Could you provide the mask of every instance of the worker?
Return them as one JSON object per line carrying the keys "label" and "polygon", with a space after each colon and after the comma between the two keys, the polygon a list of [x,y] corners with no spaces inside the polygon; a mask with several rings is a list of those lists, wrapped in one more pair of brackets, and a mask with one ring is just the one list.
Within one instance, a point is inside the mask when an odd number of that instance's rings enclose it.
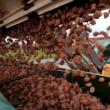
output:
{"label": "worker", "polygon": [[110,64],[107,62],[110,56],[110,43],[107,47],[107,50],[104,51],[104,55],[103,56],[107,63],[105,64],[102,71],[102,75],[110,76]]}
{"label": "worker", "polygon": [[103,56],[106,61],[110,56],[110,43],[107,47],[107,50],[104,51]]}
{"label": "worker", "polygon": [[110,76],[110,64],[105,64],[102,71],[102,75]]}

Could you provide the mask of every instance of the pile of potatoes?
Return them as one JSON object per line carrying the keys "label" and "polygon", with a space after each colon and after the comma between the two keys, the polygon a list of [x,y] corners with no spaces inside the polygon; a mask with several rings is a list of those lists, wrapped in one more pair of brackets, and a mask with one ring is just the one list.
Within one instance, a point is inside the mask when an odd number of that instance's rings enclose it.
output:
{"label": "pile of potatoes", "polygon": [[[77,82],[73,84],[72,84],[65,79],[61,78],[56,78],[50,75],[48,77],[47,73],[49,72],[44,72],[41,74],[39,74],[26,78],[3,85],[1,91],[10,103],[15,103],[19,102],[28,101],[25,105],[21,104],[16,107],[16,110],[110,110],[110,105],[108,105],[104,106],[97,97],[92,96],[89,92],[94,92],[94,89],[96,88],[92,87],[89,89],[91,90],[86,92],[88,93],[82,93],[82,90]],[[87,81],[87,77],[85,80]],[[89,85],[90,87],[90,84]]]}
{"label": "pile of potatoes", "polygon": [[51,69],[58,70],[58,66],[54,65],[53,63],[48,61],[44,64],[44,63],[35,64],[32,62],[27,62],[23,63],[19,62],[16,62],[16,60],[12,62],[13,61],[8,60],[7,62],[6,59],[2,61],[0,61],[0,82],[10,79],[15,78],[15,77],[20,76],[26,74],[32,74],[30,73],[35,72],[43,69],[48,70],[46,69]]}

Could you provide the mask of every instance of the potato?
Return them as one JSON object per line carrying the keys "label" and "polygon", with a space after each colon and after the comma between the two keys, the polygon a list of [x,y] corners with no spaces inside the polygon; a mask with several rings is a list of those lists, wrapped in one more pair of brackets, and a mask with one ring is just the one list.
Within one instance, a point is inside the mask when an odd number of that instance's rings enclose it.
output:
{"label": "potato", "polygon": [[55,100],[53,99],[49,101],[49,103],[51,106],[55,105]]}
{"label": "potato", "polygon": [[85,84],[87,87],[91,87],[92,85],[92,83],[87,83]]}
{"label": "potato", "polygon": [[108,12],[104,12],[104,18],[106,19],[109,15],[109,13]]}
{"label": "potato", "polygon": [[89,91],[91,92],[89,93],[94,93],[95,92],[95,88],[93,87],[91,87]]}
{"label": "potato", "polygon": [[78,14],[80,14],[84,12],[84,7],[80,7],[78,11]]}
{"label": "potato", "polygon": [[84,79],[85,82],[89,82],[90,80],[90,79],[87,75]]}
{"label": "potato", "polygon": [[76,82],[73,86],[74,90],[75,89],[79,88],[79,84],[77,83]]}
{"label": "potato", "polygon": [[100,34],[101,34],[106,38],[108,38],[109,37],[107,33],[103,31],[101,31]]}
{"label": "potato", "polygon": [[67,86],[65,86],[64,89],[65,92],[69,92],[70,88]]}
{"label": "potato", "polygon": [[60,100],[65,99],[65,95],[62,93],[60,96],[59,94],[59,98]]}
{"label": "potato", "polygon": [[103,77],[99,78],[98,82],[99,81],[100,82],[104,82],[105,80]]}
{"label": "potato", "polygon": [[96,21],[95,20],[91,20],[90,23],[91,25],[95,25],[96,23]]}
{"label": "potato", "polygon": [[97,6],[100,8],[104,8],[106,5],[103,3],[102,3]]}
{"label": "potato", "polygon": [[88,100],[84,99],[85,100],[80,100],[80,103],[84,105],[88,105]]}
{"label": "potato", "polygon": [[96,11],[97,7],[96,3],[93,3],[91,6],[91,10],[92,12]]}
{"label": "potato", "polygon": [[94,36],[98,36],[99,33],[95,31],[93,34]]}
{"label": "potato", "polygon": [[102,58],[103,57],[103,53],[99,52],[97,56],[98,58]]}
{"label": "potato", "polygon": [[84,77],[84,73],[82,71],[80,74],[80,77]]}
{"label": "potato", "polygon": [[96,78],[96,74],[94,74],[90,76],[90,79],[94,80]]}
{"label": "potato", "polygon": [[95,19],[100,19],[98,18],[102,16],[102,12],[98,10],[97,9],[93,15],[94,20]]}
{"label": "potato", "polygon": [[110,87],[110,82],[108,82],[108,86]]}
{"label": "potato", "polygon": [[75,21],[74,21],[77,26],[80,22],[80,17],[76,17]]}
{"label": "potato", "polygon": [[78,11],[78,7],[75,6],[71,9],[72,13],[76,14]]}

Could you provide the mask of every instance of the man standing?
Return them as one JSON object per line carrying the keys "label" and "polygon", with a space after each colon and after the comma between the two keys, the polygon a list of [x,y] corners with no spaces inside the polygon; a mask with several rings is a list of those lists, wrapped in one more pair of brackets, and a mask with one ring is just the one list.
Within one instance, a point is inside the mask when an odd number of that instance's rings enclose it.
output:
{"label": "man standing", "polygon": [[107,50],[105,50],[103,56],[106,61],[110,56],[110,43],[107,47]]}

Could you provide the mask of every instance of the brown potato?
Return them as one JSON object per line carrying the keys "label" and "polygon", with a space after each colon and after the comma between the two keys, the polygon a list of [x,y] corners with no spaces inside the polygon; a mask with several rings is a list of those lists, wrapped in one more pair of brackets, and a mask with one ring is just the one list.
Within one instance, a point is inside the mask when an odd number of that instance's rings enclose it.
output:
{"label": "brown potato", "polygon": [[80,77],[84,77],[84,73],[82,71],[80,74]]}
{"label": "brown potato", "polygon": [[95,88],[93,87],[91,87],[89,91],[91,92],[89,93],[94,93],[95,92]]}
{"label": "brown potato", "polygon": [[103,77],[99,78],[98,82],[99,81],[100,82],[104,82],[105,80]]}
{"label": "brown potato", "polygon": [[85,86],[90,87],[92,86],[92,83],[86,83]]}
{"label": "brown potato", "polygon": [[90,79],[94,80],[96,78],[96,74],[94,74],[90,76]]}
{"label": "brown potato", "polygon": [[87,76],[84,78],[84,82],[89,82],[90,80],[91,79]]}
{"label": "brown potato", "polygon": [[107,33],[103,31],[101,31],[100,34],[101,34],[106,38],[108,38],[109,37]]}
{"label": "brown potato", "polygon": [[103,53],[99,52],[97,55],[98,58],[102,58],[103,57]]}
{"label": "brown potato", "polygon": [[66,69],[65,72],[65,73],[69,74],[70,72],[70,71]]}
{"label": "brown potato", "polygon": [[108,12],[104,12],[104,18],[106,19],[109,15],[109,13]]}
{"label": "brown potato", "polygon": [[110,82],[108,82],[108,86],[110,87]]}
{"label": "brown potato", "polygon": [[99,34],[99,33],[95,31],[93,34],[94,36],[98,36]]}
{"label": "brown potato", "polygon": [[103,4],[99,4],[98,7],[100,8],[104,8],[106,6],[103,2]]}
{"label": "brown potato", "polygon": [[97,6],[96,3],[93,3],[91,6],[91,11],[93,12],[97,10]]}
{"label": "brown potato", "polygon": [[91,25],[95,25],[96,23],[96,21],[95,20],[91,20],[90,23]]}
{"label": "brown potato", "polygon": [[74,21],[77,26],[80,22],[80,17],[76,17],[75,21]]}
{"label": "brown potato", "polygon": [[94,20],[95,19],[100,19],[98,18],[102,16],[102,12],[98,10],[97,9],[93,15]]}

